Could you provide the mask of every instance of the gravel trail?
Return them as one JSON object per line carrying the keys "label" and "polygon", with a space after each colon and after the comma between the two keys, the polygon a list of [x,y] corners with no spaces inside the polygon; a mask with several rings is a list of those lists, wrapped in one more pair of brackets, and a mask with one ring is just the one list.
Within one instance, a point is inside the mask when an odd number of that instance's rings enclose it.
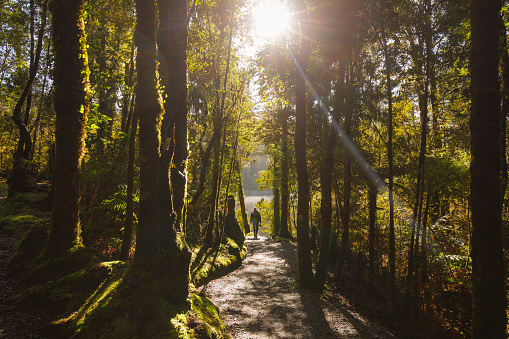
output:
{"label": "gravel trail", "polygon": [[329,338],[398,338],[383,327],[340,305],[335,305],[317,295],[305,291],[297,287],[297,259],[296,246],[286,242],[275,243],[262,236],[259,240],[247,239],[248,253],[242,267],[226,276],[211,282],[206,288],[206,292],[220,309],[231,331],[232,337],[237,339],[260,338],[314,338],[318,339]]}

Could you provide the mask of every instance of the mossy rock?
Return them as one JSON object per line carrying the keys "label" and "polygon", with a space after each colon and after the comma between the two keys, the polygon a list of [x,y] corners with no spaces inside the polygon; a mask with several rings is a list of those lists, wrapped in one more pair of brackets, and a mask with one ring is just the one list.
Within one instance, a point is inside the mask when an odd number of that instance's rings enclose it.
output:
{"label": "mossy rock", "polygon": [[21,158],[22,159],[16,159],[14,163],[13,168],[7,180],[9,187],[8,197],[12,197],[19,193],[32,192],[37,189],[37,184],[35,180],[31,162]]}
{"label": "mossy rock", "polygon": [[232,214],[228,214],[225,220],[224,232],[226,237],[233,240],[240,248],[244,243],[245,241],[245,236],[237,220],[234,215],[234,213],[230,213]]}
{"label": "mossy rock", "polygon": [[192,311],[188,319],[188,326],[193,330],[195,338],[199,339],[218,338],[216,339],[230,338],[226,326],[217,306],[213,304],[211,300],[205,296],[194,291],[190,293],[190,298],[192,306]]}
{"label": "mossy rock", "polygon": [[19,214],[15,215],[10,215],[0,218],[0,235],[7,237],[14,237],[18,239],[22,239],[34,225],[44,220],[31,214]]}
{"label": "mossy rock", "polygon": [[10,237],[15,237],[21,240],[34,225],[40,223],[50,220],[50,214],[45,211],[45,206],[47,203],[47,193],[24,193],[22,194],[18,194],[11,198],[4,198],[0,199],[0,235]]}
{"label": "mossy rock", "polygon": [[40,216],[44,215],[44,209],[46,202],[48,194],[45,192],[31,192],[29,193],[18,194],[13,197],[5,198],[0,199],[0,215],[4,216],[8,215],[23,214],[27,214],[28,211],[36,215]]}
{"label": "mossy rock", "polygon": [[44,249],[47,241],[49,224],[47,223],[39,223],[32,226],[23,239],[19,243],[16,253],[10,258],[8,265],[8,271],[10,275],[17,277],[22,277],[28,273],[36,258],[40,256]]}
{"label": "mossy rock", "polygon": [[80,246],[75,246],[61,255],[48,257],[44,253],[48,236],[48,231],[50,226],[49,223],[39,223],[31,227],[24,238],[20,241],[16,252],[9,261],[8,266],[8,272],[13,276],[21,279],[25,282],[31,284],[58,280],[63,277],[95,265],[104,260],[104,256],[99,250]]}
{"label": "mossy rock", "polygon": [[275,236],[277,237],[274,237],[272,241],[275,242],[286,242],[290,243],[294,241],[294,239],[285,237]]}
{"label": "mossy rock", "polygon": [[[240,267],[247,253],[247,247],[244,243],[241,249],[235,241],[229,238],[225,238],[222,243],[218,254],[215,261],[212,264],[213,258],[213,251],[209,251],[207,254],[199,253],[193,260],[202,260],[201,264],[196,266],[191,275],[191,282],[196,286],[200,286],[229,273]],[[199,255],[203,258],[198,258]],[[196,265],[193,263],[192,267]],[[205,258],[202,256],[208,256]]]}
{"label": "mossy rock", "polygon": [[37,283],[57,280],[65,276],[79,271],[104,261],[105,257],[99,250],[82,246],[75,246],[64,253],[57,256],[48,257],[43,252],[28,269],[27,273],[23,277],[27,283]]}

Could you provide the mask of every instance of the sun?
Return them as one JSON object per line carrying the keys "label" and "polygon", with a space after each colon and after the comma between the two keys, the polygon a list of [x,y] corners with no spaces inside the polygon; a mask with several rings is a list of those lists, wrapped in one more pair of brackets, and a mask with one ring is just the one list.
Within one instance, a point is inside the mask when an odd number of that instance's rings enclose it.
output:
{"label": "sun", "polygon": [[256,37],[264,39],[269,39],[277,37],[283,34],[289,30],[291,14],[287,7],[279,1],[263,0],[253,9],[254,28]]}

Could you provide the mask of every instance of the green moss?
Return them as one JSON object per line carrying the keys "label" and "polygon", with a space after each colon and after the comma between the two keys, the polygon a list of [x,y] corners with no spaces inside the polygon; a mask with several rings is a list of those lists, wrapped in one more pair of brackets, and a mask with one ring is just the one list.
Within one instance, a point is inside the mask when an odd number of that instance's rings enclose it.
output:
{"label": "green moss", "polygon": [[116,274],[108,278],[87,301],[79,311],[63,321],[68,327],[67,336],[77,338],[191,338],[192,332],[187,329],[187,313],[189,309],[189,303],[174,305],[163,298],[164,286],[160,286],[160,281],[148,273],[153,268],[147,267],[138,267],[134,264],[123,274]]}
{"label": "green moss", "polygon": [[6,198],[0,199],[0,235],[22,239],[27,233],[33,225],[49,219],[49,215],[45,214],[41,207],[48,195],[44,193],[24,193],[22,194],[18,194],[11,198]]}
{"label": "green moss", "polygon": [[187,313],[182,313],[178,314],[172,318],[171,319],[170,321],[174,329],[175,334],[177,338],[193,338],[193,332],[188,326],[188,316],[189,312],[185,312]]}
{"label": "green moss", "polygon": [[32,226],[42,221],[42,219],[30,214],[18,214],[16,215],[10,215],[0,218],[0,235],[8,237],[14,237],[18,239],[22,239],[25,236]]}
{"label": "green moss", "polygon": [[[122,317],[115,317],[114,314],[109,314],[109,303],[121,282],[126,271],[114,275],[102,283],[95,292],[80,309],[77,313],[70,318],[71,324],[71,328],[74,337],[86,337],[94,332],[98,334],[98,337],[102,337],[101,333],[109,332],[115,337],[134,338],[136,333],[136,329],[133,323],[127,319]],[[102,314],[105,322],[101,325],[93,319],[100,319]],[[108,325],[108,319],[110,323]]]}
{"label": "green moss", "polygon": [[229,238],[225,238],[224,242],[220,247],[219,252],[216,259],[212,265],[214,253],[212,249],[206,250],[202,248],[197,254],[193,256],[193,260],[191,266],[191,281],[195,286],[199,286],[225,275],[241,266],[241,264],[247,253],[247,248],[244,243],[242,249],[240,249],[236,242]]}
{"label": "green moss", "polygon": [[27,275],[30,270],[32,265],[37,257],[41,254],[45,247],[48,234],[49,223],[40,223],[32,226],[23,239],[19,243],[16,253],[10,258],[8,265],[8,270],[9,274],[15,277],[23,277]]}
{"label": "green moss", "polygon": [[[138,266],[134,262],[125,273],[118,270],[108,276],[105,280],[87,300],[80,309],[69,317],[60,321],[67,329],[64,336],[75,338],[121,338],[210,338],[229,338],[226,328],[216,306],[207,298],[199,295],[194,291],[189,294],[189,303],[174,304],[162,297],[166,286],[161,286],[161,280],[153,278],[152,270],[157,267]],[[229,262],[232,256],[222,257],[218,262]],[[199,319],[198,324],[192,319]],[[64,296],[67,291],[63,290]]]}
{"label": "green moss", "polygon": [[109,276],[119,271],[125,271],[126,264],[124,262],[116,261],[114,262],[106,262],[75,272],[53,282],[30,288],[17,296],[13,300],[14,304],[20,307],[40,308],[49,309],[57,314],[66,313],[68,314],[78,310],[103,282]]}
{"label": "green moss", "polygon": [[214,305],[210,299],[205,296],[201,295],[194,291],[190,293],[190,298],[192,306],[192,310],[196,316],[201,322],[196,325],[194,330],[196,338],[230,338],[224,321],[219,312],[219,309]]}
{"label": "green moss", "polygon": [[292,242],[293,240],[294,239],[282,237],[277,236],[272,240],[275,242]]}
{"label": "green moss", "polygon": [[34,263],[29,266],[27,270],[22,276],[24,280],[30,283],[35,283],[53,281],[57,280],[65,276],[98,264],[105,258],[99,250],[85,247],[80,245],[81,246],[75,246],[64,253],[57,256],[46,256],[43,251],[35,260]]}
{"label": "green moss", "polygon": [[33,213],[42,216],[44,213],[43,209],[40,208],[44,206],[47,198],[47,193],[43,192],[33,192],[29,193],[23,193],[18,194],[11,198],[0,199],[0,215],[4,216],[6,215],[23,214],[27,214],[27,212]]}

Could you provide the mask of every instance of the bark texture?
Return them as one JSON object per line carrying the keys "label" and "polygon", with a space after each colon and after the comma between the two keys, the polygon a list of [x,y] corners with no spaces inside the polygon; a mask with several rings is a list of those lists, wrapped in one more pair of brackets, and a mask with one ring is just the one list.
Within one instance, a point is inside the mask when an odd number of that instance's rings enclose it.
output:
{"label": "bark texture", "polygon": [[[157,294],[160,298],[173,304],[185,303],[188,295],[190,253],[182,236],[170,231],[174,223],[166,224],[160,213],[166,211],[161,209],[160,186],[160,118],[164,111],[159,89],[156,35],[158,31],[158,23],[156,15],[158,11],[156,0],[136,0],[136,7],[138,23],[135,38],[138,51],[136,62],[138,77],[138,85],[136,91],[136,113],[139,119],[140,179],[140,203],[136,250],[130,271],[138,281],[141,289],[140,293]],[[161,180],[167,180],[168,176],[164,176]]]}
{"label": "bark texture", "polygon": [[159,34],[161,83],[164,87],[165,100],[164,104],[165,114],[162,122],[161,143],[161,199],[163,216],[169,224],[170,214],[176,213],[175,230],[182,229],[182,217],[186,194],[188,145],[187,138],[187,56],[186,52],[187,46],[187,8],[185,0],[171,1],[165,0],[159,2],[159,19],[160,23]]}
{"label": "bark texture", "polygon": [[470,194],[472,229],[471,247],[472,267],[473,325],[473,338],[505,338],[507,318],[506,310],[505,274],[501,233],[502,227],[501,212],[500,147],[501,119],[498,65],[500,60],[499,55],[500,29],[499,20],[501,5],[500,0],[470,0],[471,33],[471,92],[472,96],[470,125],[471,139],[471,162],[470,171],[471,177]]}
{"label": "bark texture", "polygon": [[312,289],[315,287],[315,280],[312,271],[312,265],[310,251],[309,222],[309,210],[310,192],[307,166],[306,143],[306,77],[311,49],[310,42],[304,33],[307,22],[306,17],[307,8],[304,1],[298,1],[298,9],[300,16],[301,35],[300,50],[296,60],[298,71],[295,77],[296,115],[295,148],[296,167],[298,187],[297,235],[298,249],[298,257],[299,279],[302,288]]}
{"label": "bark texture", "polygon": [[140,199],[139,222],[137,237],[137,245],[134,260],[148,261],[154,258],[159,249],[159,177],[158,173],[159,165],[159,151],[160,129],[159,119],[163,111],[161,98],[158,92],[157,67],[156,57],[157,53],[156,39],[157,23],[155,15],[157,8],[155,0],[137,0],[136,7],[138,23],[136,29],[135,42],[138,50],[136,60],[136,64],[138,76],[138,85],[136,91],[137,102],[136,107],[136,113],[139,119],[140,181]]}
{"label": "bark texture", "polygon": [[284,109],[282,113],[282,147],[281,170],[281,206],[280,227],[280,231],[279,236],[285,238],[292,238],[289,228],[288,220],[289,210],[289,184],[288,182],[289,178],[288,174],[289,170],[289,163],[291,156],[288,149],[288,109]]}
{"label": "bark texture", "polygon": [[54,0],[51,4],[55,58],[55,69],[54,73],[55,91],[56,130],[55,134],[56,146],[56,159],[52,223],[47,248],[47,252],[58,252],[66,250],[80,241],[79,205],[80,201],[80,172],[84,146],[85,128],[87,114],[89,110],[88,75],[88,66],[83,16],[84,12],[84,0],[72,1]]}

